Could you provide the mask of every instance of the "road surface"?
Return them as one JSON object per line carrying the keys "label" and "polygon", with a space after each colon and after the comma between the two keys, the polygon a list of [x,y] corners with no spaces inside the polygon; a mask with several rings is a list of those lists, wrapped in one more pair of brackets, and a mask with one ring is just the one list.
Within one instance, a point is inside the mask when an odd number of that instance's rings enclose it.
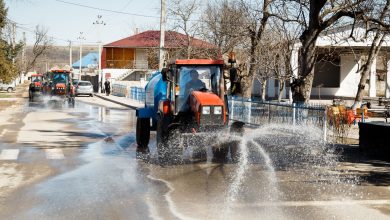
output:
{"label": "road surface", "polygon": [[305,166],[274,166],[280,160],[277,153],[268,155],[271,163],[266,160],[258,160],[249,153],[247,164],[226,162],[218,163],[207,161],[188,162],[184,164],[163,166],[156,160],[155,137],[153,132],[150,145],[150,156],[137,157],[135,139],[135,111],[94,97],[77,97],[75,108],[29,104],[23,98],[9,101],[0,101],[0,211],[1,219],[390,219],[390,166],[388,162],[348,156],[343,161],[313,168]]}

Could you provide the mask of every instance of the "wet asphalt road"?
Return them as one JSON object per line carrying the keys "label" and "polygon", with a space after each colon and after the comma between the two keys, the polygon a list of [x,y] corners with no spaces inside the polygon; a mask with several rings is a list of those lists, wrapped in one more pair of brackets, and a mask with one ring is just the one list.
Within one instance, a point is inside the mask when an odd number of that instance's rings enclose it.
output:
{"label": "wet asphalt road", "polygon": [[[150,147],[151,154],[150,159],[137,159],[135,141],[135,111],[124,108],[96,98],[79,97],[75,108],[53,106],[29,105],[22,99],[12,106],[1,109],[0,124],[0,208],[1,219],[390,219],[390,164],[384,161],[351,159],[325,168],[321,167],[314,169],[322,175],[311,175],[315,172],[308,167],[286,166],[275,167],[274,173],[262,160],[258,161],[249,153],[249,162],[244,166],[240,163],[214,163],[209,160],[169,166],[161,166],[156,159],[155,141],[153,132]],[[277,161],[278,153],[270,154],[270,160]]]}

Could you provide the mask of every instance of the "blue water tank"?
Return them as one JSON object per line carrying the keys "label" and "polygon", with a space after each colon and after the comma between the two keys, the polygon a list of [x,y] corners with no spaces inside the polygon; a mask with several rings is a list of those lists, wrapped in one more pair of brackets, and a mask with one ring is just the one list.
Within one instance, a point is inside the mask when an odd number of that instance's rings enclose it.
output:
{"label": "blue water tank", "polygon": [[167,91],[167,83],[162,80],[162,77],[161,72],[158,71],[152,75],[148,83],[145,87],[145,107],[148,108],[154,108],[154,112],[157,114],[158,105],[160,100],[165,99],[166,99]]}

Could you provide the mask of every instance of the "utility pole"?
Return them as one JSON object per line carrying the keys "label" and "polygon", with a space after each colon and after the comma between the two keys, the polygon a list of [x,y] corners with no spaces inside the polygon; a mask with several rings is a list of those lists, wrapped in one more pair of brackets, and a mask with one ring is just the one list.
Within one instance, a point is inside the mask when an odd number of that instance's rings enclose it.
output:
{"label": "utility pole", "polygon": [[79,75],[78,79],[81,80],[82,70],[82,41],[86,39],[83,35],[83,32],[80,32],[80,34],[78,38],[77,38],[80,42],[80,51],[79,49],[80,54],[79,57],[80,55],[79,66]]}
{"label": "utility pole", "polygon": [[101,92],[102,86],[103,77],[101,65],[102,48],[101,44],[102,44],[100,37],[100,26],[104,26],[107,24],[103,21],[102,16],[103,15],[98,15],[97,18],[97,20],[93,22],[93,25],[96,25],[97,29],[98,45],[99,58],[98,65],[98,89],[99,87],[98,92]]}
{"label": "utility pole", "polygon": [[26,34],[27,33],[23,32],[23,43],[22,52],[22,56],[21,60],[22,59],[21,63],[22,67],[22,73],[20,74],[26,74],[26,68],[27,70],[25,57],[26,49]]}
{"label": "utility pole", "polygon": [[69,61],[70,71],[72,68],[72,42],[73,41],[69,40]]}
{"label": "utility pole", "polygon": [[[14,22],[11,23],[12,27],[11,26],[12,30],[12,38],[11,42],[12,46],[12,63],[14,67],[15,65],[15,57],[14,57],[16,42],[16,23]],[[22,83],[21,73],[19,73],[19,83]],[[15,81],[16,83],[16,80]]]}
{"label": "utility pole", "polygon": [[161,8],[160,27],[160,39],[159,58],[159,70],[162,70],[163,66],[164,68],[165,50],[165,34],[166,16],[166,0],[161,0]]}

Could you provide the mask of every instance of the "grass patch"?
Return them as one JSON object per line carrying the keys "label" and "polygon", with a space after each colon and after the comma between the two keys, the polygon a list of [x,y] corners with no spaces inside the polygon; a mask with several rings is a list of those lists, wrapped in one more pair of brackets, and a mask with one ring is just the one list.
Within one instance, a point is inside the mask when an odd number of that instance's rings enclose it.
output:
{"label": "grass patch", "polygon": [[12,95],[8,94],[0,93],[0,98],[12,98]]}

